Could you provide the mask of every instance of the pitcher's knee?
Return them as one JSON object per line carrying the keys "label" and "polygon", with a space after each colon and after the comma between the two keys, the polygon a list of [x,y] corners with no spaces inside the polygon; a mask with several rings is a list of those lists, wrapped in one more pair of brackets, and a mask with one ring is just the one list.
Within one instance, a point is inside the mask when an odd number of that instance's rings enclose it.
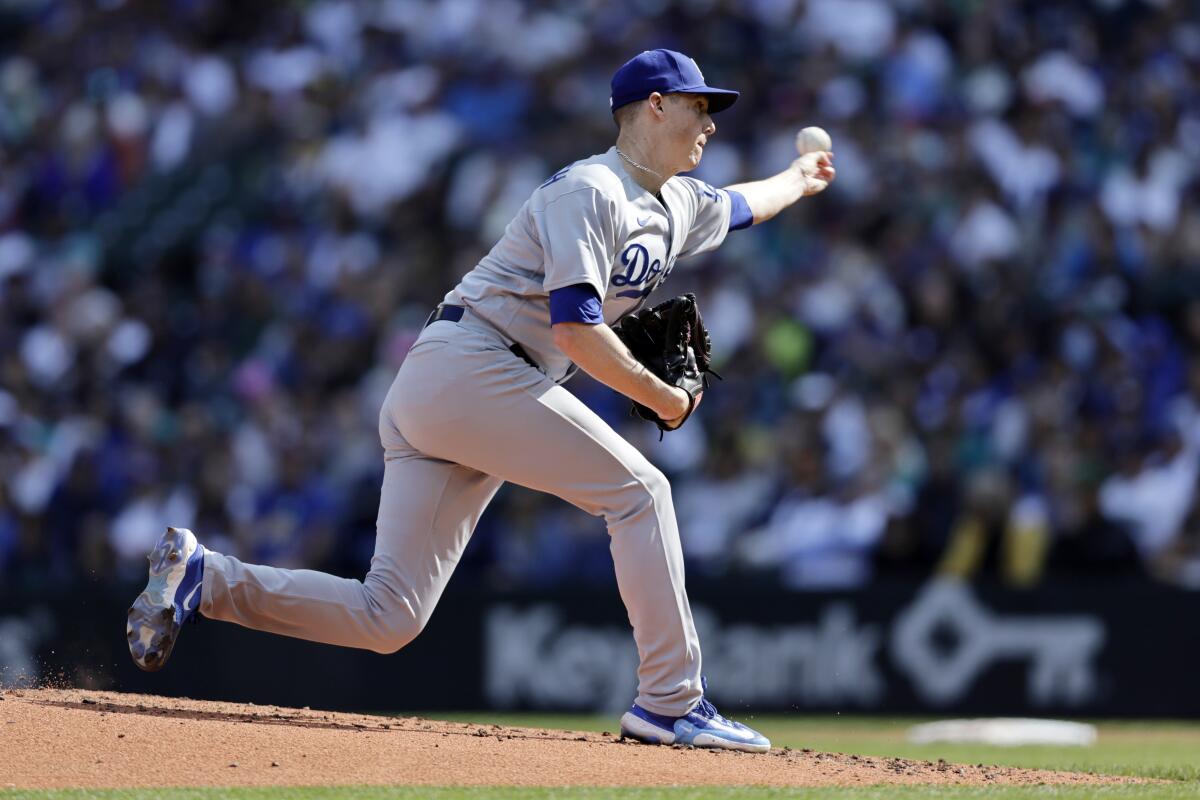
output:
{"label": "pitcher's knee", "polygon": [[670,484],[663,472],[655,467],[651,466],[642,472],[641,478],[646,487],[647,491],[656,502],[670,502],[671,494]]}
{"label": "pitcher's knee", "polygon": [[629,484],[622,494],[621,501],[614,513],[608,515],[608,523],[618,523],[670,505],[671,501],[671,491],[669,481],[661,471],[647,462],[634,473],[636,481]]}
{"label": "pitcher's knee", "polygon": [[363,592],[364,626],[368,632],[368,642],[366,648],[381,654],[389,654],[398,651],[416,638],[424,628],[429,615],[421,612],[419,603],[400,589],[400,577],[384,565],[376,565],[363,581]]}
{"label": "pitcher's knee", "polygon": [[377,632],[368,648],[374,652],[385,655],[395,653],[410,643],[420,634],[424,627],[424,621],[408,618],[389,622],[382,626]]}

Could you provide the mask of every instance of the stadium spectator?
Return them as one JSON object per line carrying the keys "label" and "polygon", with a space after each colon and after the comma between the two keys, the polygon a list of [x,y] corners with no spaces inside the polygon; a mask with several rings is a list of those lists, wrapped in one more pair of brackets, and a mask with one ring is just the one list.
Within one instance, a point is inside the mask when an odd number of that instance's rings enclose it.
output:
{"label": "stadium spectator", "polygon": [[[962,5],[931,2],[658,3],[652,19],[637,2],[545,4],[348,0],[285,4],[33,0],[0,5],[0,552],[0,581],[63,581],[82,571],[132,575],[163,524],[195,525],[216,548],[255,560],[361,573],[369,556],[380,463],[375,422],[384,391],[431,306],[489,247],[527,193],[587,142],[611,139],[606,78],[628,53],[665,44],[697,54],[744,96],[708,149],[699,177],[724,184],[786,164],[796,127],[820,123],[833,133],[840,178],[825,201],[780,226],[734,233],[719,255],[673,276],[670,292],[698,288],[726,380],[709,393],[696,423],[646,451],[676,478],[692,567],[714,573],[756,564],[796,586],[856,586],[881,569],[997,574],[1025,586],[1056,572],[1140,569],[1195,586],[1197,404],[1200,400],[1200,105],[1200,26],[1184,4]],[[605,578],[602,535],[574,512],[507,492],[485,523],[468,565],[509,583]],[[614,425],[630,426],[623,401],[583,380],[576,388]]]}

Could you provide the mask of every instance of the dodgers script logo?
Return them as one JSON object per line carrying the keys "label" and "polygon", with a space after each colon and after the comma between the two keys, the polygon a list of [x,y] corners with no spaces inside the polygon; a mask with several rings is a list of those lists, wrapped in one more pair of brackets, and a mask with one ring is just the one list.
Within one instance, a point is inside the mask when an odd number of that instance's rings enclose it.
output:
{"label": "dodgers script logo", "polygon": [[653,258],[645,245],[634,242],[626,246],[620,257],[620,262],[624,269],[613,276],[611,282],[614,287],[635,287],[618,292],[616,297],[640,298],[647,297],[666,277],[671,270],[664,271],[661,258]]}

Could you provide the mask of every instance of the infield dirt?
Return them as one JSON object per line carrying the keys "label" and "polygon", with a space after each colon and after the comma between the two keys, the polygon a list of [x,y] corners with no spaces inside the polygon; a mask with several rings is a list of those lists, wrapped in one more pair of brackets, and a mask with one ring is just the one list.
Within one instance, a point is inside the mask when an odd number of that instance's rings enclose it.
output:
{"label": "infield dirt", "polygon": [[1140,779],[984,766],[972,766],[779,749],[760,755],[642,745],[619,739],[618,735],[532,729],[215,702],[73,689],[0,690],[0,788],[106,788],[265,785],[474,785],[513,786],[698,785],[841,786],[880,784],[1000,785],[1138,783]]}

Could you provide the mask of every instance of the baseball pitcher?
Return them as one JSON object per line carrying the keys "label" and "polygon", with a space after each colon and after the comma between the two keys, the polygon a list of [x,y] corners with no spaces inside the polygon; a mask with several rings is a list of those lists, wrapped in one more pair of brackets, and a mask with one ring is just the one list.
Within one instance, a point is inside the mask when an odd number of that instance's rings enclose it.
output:
{"label": "baseball pitcher", "polygon": [[642,415],[668,431],[681,425],[700,402],[707,377],[707,336],[691,296],[644,309],[647,297],[670,276],[677,260],[715,249],[729,232],[768,220],[801,197],[821,192],[835,177],[830,151],[817,151],[798,158],[784,171],[765,180],[719,189],[680,174],[695,169],[716,126],[711,116],[733,105],[739,93],[708,86],[695,61],[676,51],[643,51],[618,69],[612,80],[611,107],[619,130],[615,147],[557,171],[533,192],[490,253],[444,297],[401,366],[380,413],[379,430],[385,461],[374,557],[362,582],[311,571],[251,565],[201,546],[191,531],[170,527],[150,555],[150,582],[128,613],[127,632],[131,654],[141,668],[154,671],[165,665],[183,622],[194,613],[278,634],[390,654],[406,645],[424,629],[486,505],[505,481],[556,495],[607,522],[618,587],[629,616],[640,660],[638,696],[621,721],[623,734],[640,740],[763,752],[770,747],[764,736],[724,717],[705,699],[700,646],[686,595],[680,540],[668,480],[640,453],[561,385],[577,367],[633,400]]}

